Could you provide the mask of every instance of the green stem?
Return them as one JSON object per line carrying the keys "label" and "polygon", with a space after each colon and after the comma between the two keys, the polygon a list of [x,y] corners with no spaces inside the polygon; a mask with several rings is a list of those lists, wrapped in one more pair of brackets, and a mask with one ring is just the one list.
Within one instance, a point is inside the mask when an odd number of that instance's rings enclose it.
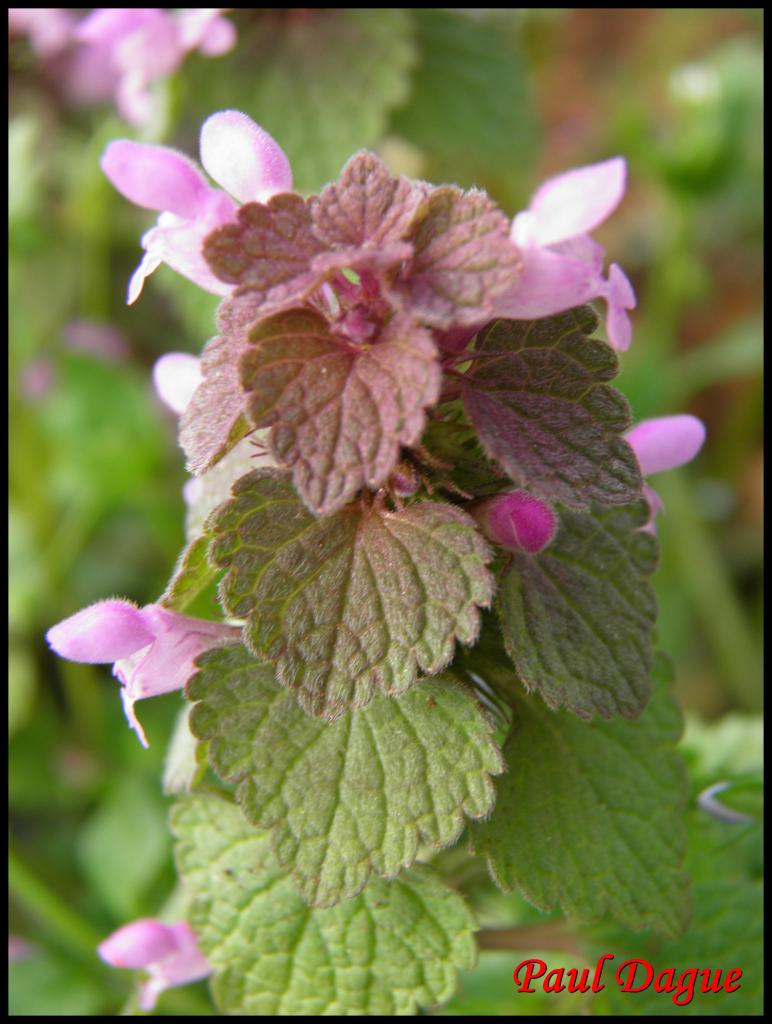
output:
{"label": "green stem", "polygon": [[9,854],[9,894],[21,909],[41,922],[47,934],[54,943],[63,947],[92,969],[101,971],[101,963],[97,958],[96,947],[105,936],[80,917],[55,893],[31,871],[25,863],[11,850]]}
{"label": "green stem", "polygon": [[681,474],[673,473],[656,480],[656,489],[664,501],[666,514],[661,524],[660,536],[666,552],[665,558],[680,569],[679,574],[704,625],[706,637],[714,652],[718,668],[731,689],[732,694],[745,709],[758,710],[761,703],[761,667],[754,643],[739,602],[721,561],[717,555],[710,537],[695,508],[691,492]]}

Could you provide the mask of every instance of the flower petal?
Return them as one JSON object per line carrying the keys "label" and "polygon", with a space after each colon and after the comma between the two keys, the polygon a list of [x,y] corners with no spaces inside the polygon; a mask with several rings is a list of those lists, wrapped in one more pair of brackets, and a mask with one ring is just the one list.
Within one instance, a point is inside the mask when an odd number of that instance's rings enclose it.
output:
{"label": "flower petal", "polygon": [[112,966],[133,969],[141,969],[176,952],[179,946],[179,940],[174,927],[154,919],[141,919],[123,926],[114,932],[98,946],[97,950],[102,960]]}
{"label": "flower petal", "polygon": [[292,175],[289,161],[280,146],[269,134],[246,115],[233,109],[213,114],[203,124],[200,137],[200,152],[202,164],[211,177],[242,203],[254,200],[266,202],[273,194],[292,191]]}
{"label": "flower petal", "polygon": [[528,209],[536,218],[532,239],[542,246],[569,239],[591,231],[606,219],[618,205],[624,195],[626,180],[626,162],[621,156],[599,163],[572,170],[550,179],[540,186],[532,198]]}
{"label": "flower petal", "polygon": [[185,9],[178,14],[178,23],[182,45],[188,50],[197,48],[202,55],[209,57],[219,56],[231,50],[236,42],[237,35],[235,27],[229,20],[220,16],[222,9]]}
{"label": "flower petal", "polygon": [[168,353],[157,360],[153,368],[153,382],[159,397],[171,410],[178,414],[183,412],[201,381],[200,360],[195,356],[185,353]]}
{"label": "flower petal", "polygon": [[94,604],[78,612],[49,629],[46,635],[48,643],[56,653],[67,659],[85,663],[107,663],[130,656],[153,642],[154,635],[142,612],[128,600],[105,600]]}
{"label": "flower petal", "polygon": [[[230,294],[232,286],[220,280],[211,272],[202,252],[203,241],[212,230],[204,223],[189,221],[173,225],[160,224],[143,235],[142,244],[148,249],[148,255],[155,263],[152,269],[160,263],[164,263],[205,290],[214,294],[224,296]],[[132,279],[132,286],[142,267],[142,263]],[[144,271],[143,279],[150,271]]]}
{"label": "flower petal", "polygon": [[699,453],[707,434],[704,424],[694,416],[685,414],[655,418],[643,421],[626,433],[625,438],[633,448],[644,476],[653,474],[682,465],[690,461]]}
{"label": "flower petal", "polygon": [[149,145],[126,140],[115,140],[107,146],[101,160],[102,170],[117,190],[136,205],[156,211],[168,211],[187,219],[195,219],[204,207],[212,190],[193,162],[186,157],[166,147]]}
{"label": "flower petal", "polygon": [[522,251],[523,263],[520,275],[516,283],[496,300],[494,315],[516,319],[528,319],[546,317],[584,303],[596,297],[603,292],[605,283],[590,264],[544,249],[530,247]]}
{"label": "flower petal", "polygon": [[127,694],[133,700],[164,694],[182,688],[196,670],[193,662],[198,655],[220,644],[238,640],[240,636],[239,629],[173,612],[159,605],[151,604],[141,610],[143,620],[153,637],[152,645],[116,662],[113,672],[124,686]]}
{"label": "flower petal", "polygon": [[151,252],[146,252],[139,264],[132,275],[127,288],[127,305],[133,304],[138,298],[142,291],[146,278],[158,268],[163,261],[160,256]]}

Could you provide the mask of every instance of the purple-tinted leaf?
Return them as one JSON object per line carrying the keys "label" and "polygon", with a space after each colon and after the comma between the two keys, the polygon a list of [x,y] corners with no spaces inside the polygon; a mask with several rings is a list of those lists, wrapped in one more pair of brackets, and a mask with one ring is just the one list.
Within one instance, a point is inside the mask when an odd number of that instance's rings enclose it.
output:
{"label": "purple-tinted leaf", "polygon": [[401,287],[411,301],[413,313],[423,322],[441,330],[484,322],[493,309],[493,299],[510,285],[516,272],[517,252],[509,237],[509,223],[484,192],[473,190],[465,194],[457,188],[449,186],[433,190],[429,195],[411,239],[414,249],[413,264]]}
{"label": "purple-tinted leaf", "polygon": [[479,632],[479,607],[490,604],[492,579],[485,566],[491,554],[470,517],[452,505],[423,501],[396,513],[353,504],[327,518],[315,519],[300,503],[286,474],[264,469],[241,479],[234,487],[234,498],[214,515],[209,525],[214,535],[211,559],[228,570],[221,585],[221,598],[228,613],[247,620],[243,638],[255,655],[275,661],[279,683],[298,692],[299,703],[311,714],[334,720],[350,709],[368,705],[378,689],[390,694],[403,693],[416,681],[419,671],[433,675],[447,665],[453,656],[456,640],[473,644]]}
{"label": "purple-tinted leaf", "polygon": [[405,239],[424,194],[423,190],[405,179],[392,178],[382,161],[372,152],[361,152],[350,159],[343,169],[338,183],[327,186],[318,197],[310,200],[314,232],[321,241],[336,249],[368,247],[377,248]]}
{"label": "purple-tinted leaf", "polygon": [[247,203],[238,210],[238,223],[228,224],[211,233],[204,243],[204,255],[212,270],[221,280],[237,286],[237,296],[247,295],[261,316],[301,301],[319,286],[321,279],[320,272],[311,269],[312,259],[327,248],[313,234],[309,207],[305,200],[294,194],[282,194],[272,198],[267,204]]}
{"label": "purple-tinted leaf", "polygon": [[555,541],[539,555],[515,554],[500,575],[497,603],[506,648],[526,689],[537,691],[552,710],[563,707],[579,717],[589,719],[595,715],[635,717],[644,709],[650,694],[651,641],[656,612],[655,595],[646,577],[654,571],[657,558],[657,540],[640,529],[648,520],[648,506],[642,500],[623,508],[594,506],[590,513],[561,512],[559,530]]}
{"label": "purple-tinted leaf", "polygon": [[245,414],[245,396],[238,377],[238,357],[246,345],[246,327],[254,317],[234,301],[225,299],[221,306],[218,318],[222,334],[210,341],[204,349],[201,362],[202,381],[187,406],[180,420],[180,444],[186,454],[188,470],[194,473],[204,472],[217,462],[251,429]]}
{"label": "purple-tinted leaf", "polygon": [[579,307],[566,313],[534,321],[495,320],[476,337],[476,352],[490,355],[476,358],[465,379],[463,391],[465,407],[485,450],[517,484],[524,484],[537,493],[579,510],[593,503],[626,504],[641,495],[642,481],[634,453],[621,435],[630,424],[629,406],[623,396],[604,382],[617,375],[617,358],[608,346],[587,336],[598,323],[589,307]]}
{"label": "purple-tinted leaf", "polygon": [[292,468],[295,487],[308,508],[324,516],[342,507],[362,487],[376,489],[384,483],[398,460],[400,446],[416,443],[424,427],[425,408],[437,401],[441,374],[430,332],[415,326],[409,318],[395,315],[371,345],[356,346],[332,336],[326,320],[315,311],[299,309],[282,313],[260,322],[251,332],[249,349],[241,356],[241,381],[249,396],[248,412],[257,427],[273,425],[270,443],[275,459]]}

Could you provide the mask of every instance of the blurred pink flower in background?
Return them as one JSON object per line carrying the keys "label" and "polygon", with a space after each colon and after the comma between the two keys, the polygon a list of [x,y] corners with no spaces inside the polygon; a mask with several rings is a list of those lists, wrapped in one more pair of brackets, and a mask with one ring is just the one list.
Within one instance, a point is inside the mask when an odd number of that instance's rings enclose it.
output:
{"label": "blurred pink flower in background", "polygon": [[86,320],[74,320],[65,325],[62,334],[66,347],[74,351],[86,352],[108,362],[119,362],[129,357],[130,349],[124,334],[114,326]]}
{"label": "blurred pink flower in background", "polygon": [[76,24],[76,15],[73,10],[64,9],[9,8],[9,34],[27,36],[32,49],[40,58],[49,58],[62,52],[71,42],[73,30]]}
{"label": "blurred pink flower in background", "polygon": [[54,70],[57,84],[72,102],[90,104],[113,98],[120,114],[133,125],[143,125],[152,115],[152,84],[176,71],[189,53],[195,50],[207,57],[216,57],[228,52],[236,44],[236,31],[232,23],[221,15],[229,9],[127,9],[109,8],[95,9],[79,22],[70,9],[9,9],[9,32],[27,36],[38,57],[44,60],[61,57]]}
{"label": "blurred pink flower in background", "polygon": [[631,342],[631,326],[627,310],[635,307],[635,294],[626,276],[617,264],[611,264],[608,279],[603,277],[605,250],[588,234],[611,215],[624,195],[626,179],[626,161],[619,157],[604,162],[572,170],[548,180],[536,190],[527,209],[516,216],[512,224],[511,236],[521,253],[522,265],[519,280],[497,301],[497,315],[520,319],[545,317],[601,297],[607,304],[606,332],[611,346],[625,351]]}
{"label": "blurred pink flower in background", "polygon": [[212,115],[203,124],[200,136],[200,154],[203,167],[226,191],[212,188],[194,162],[170,148],[143,144],[127,140],[117,140],[107,145],[101,163],[104,173],[119,192],[138,206],[161,212],[156,226],[143,235],[141,242],[146,254],[130,281],[127,301],[131,305],[138,297],[147,278],[162,262],[206,290],[219,295],[228,295],[233,288],[219,279],[211,272],[202,254],[202,242],[213,229],[235,219],[237,204],[254,200],[265,202],[274,194],[292,190],[292,174],[286,155],[272,137],[244,114],[236,111],[224,111]]}
{"label": "blurred pink flower in background", "polygon": [[127,600],[111,599],[98,602],[78,612],[49,629],[46,635],[50,647],[63,658],[84,663],[114,663],[113,673],[122,685],[121,695],[127,720],[144,746],[148,746],[144,731],[133,710],[137,700],[181,689],[195,672],[194,659],[200,654],[221,644],[238,641],[241,632],[239,628],[191,617],[171,611],[158,604],[151,604],[140,609]]}
{"label": "blurred pink flower in background", "polygon": [[113,933],[98,946],[98,953],[102,960],[113,967],[146,970],[150,977],[140,985],[139,1009],[149,1011],[155,1007],[158,996],[167,989],[205,978],[211,973],[211,968],[198,948],[195,934],[186,922],[167,924],[158,920],[147,918],[126,924]]}
{"label": "blurred pink flower in background", "polygon": [[9,933],[8,940],[8,958],[9,964],[19,962],[29,958],[35,951],[34,947],[26,940],[16,935]]}

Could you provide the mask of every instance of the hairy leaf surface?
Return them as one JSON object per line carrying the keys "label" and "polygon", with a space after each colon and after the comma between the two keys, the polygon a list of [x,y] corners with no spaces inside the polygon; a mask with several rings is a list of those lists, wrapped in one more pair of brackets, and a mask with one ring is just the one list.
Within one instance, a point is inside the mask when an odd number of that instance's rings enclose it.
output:
{"label": "hairy leaf surface", "polygon": [[237,295],[247,294],[262,316],[299,302],[319,285],[319,274],[311,269],[312,258],[326,249],[312,232],[310,212],[306,201],[296,194],[281,194],[271,198],[266,204],[255,202],[245,204],[238,209],[238,222],[224,225],[211,233],[204,242],[203,253],[213,272],[224,281],[237,286]]}
{"label": "hairy leaf surface", "polygon": [[595,506],[588,514],[561,510],[558,536],[548,548],[536,555],[514,554],[500,575],[497,603],[505,646],[526,689],[537,691],[551,709],[562,707],[587,720],[594,715],[634,717],[642,711],[650,695],[651,639],[656,613],[656,597],[646,578],[655,568],[658,548],[654,537],[640,530],[648,518],[648,506],[643,500],[623,508]]}
{"label": "hairy leaf surface", "polygon": [[630,425],[630,411],[623,395],[605,383],[618,373],[617,358],[609,346],[587,336],[598,324],[589,307],[580,307],[558,315],[534,321],[495,320],[478,334],[475,349],[478,355],[464,380],[464,400],[467,412],[489,457],[494,458],[515,482],[526,485],[540,495],[577,509],[587,508],[590,503],[625,504],[640,496],[642,482],[635,455],[621,435]]}
{"label": "hairy leaf surface", "polygon": [[348,709],[368,705],[377,688],[391,694],[402,693],[416,681],[419,670],[432,675],[448,665],[456,642],[473,643],[479,630],[479,607],[490,604],[493,580],[485,566],[491,555],[469,516],[450,505],[423,501],[396,513],[354,504],[324,519],[315,519],[299,501],[286,474],[265,470],[252,473],[234,485],[234,498],[212,518],[212,560],[228,570],[220,589],[228,613],[248,620],[243,636],[255,655],[275,660],[279,682],[297,690],[301,705],[311,714],[334,719]]}
{"label": "hairy leaf surface", "polygon": [[385,482],[398,459],[400,444],[411,445],[420,437],[425,419],[424,408],[437,400],[441,376],[434,343],[428,331],[415,327],[407,317],[394,317],[373,345],[356,347],[333,337],[324,318],[312,310],[293,310],[262,321],[250,335],[251,347],[241,358],[241,381],[249,396],[249,413],[256,426],[273,426],[270,445],[276,459],[292,468],[295,487],[309,509],[323,516],[338,510],[364,486],[375,490]]}
{"label": "hairy leaf surface", "polygon": [[454,843],[463,828],[464,816],[482,817],[492,809],[493,788],[490,776],[502,770],[501,758],[475,700],[450,676],[428,679],[397,699],[377,694],[370,705],[331,724],[305,715],[291,694],[276,684],[273,664],[255,660],[241,644],[209,652],[198,661],[201,671],[188,683],[187,696],[197,702],[190,721],[195,734],[210,741],[211,766],[223,780],[239,784],[236,797],[248,819],[259,828],[274,827],[273,846],[278,862],[292,873],[304,900],[324,907],[358,894],[372,871],[391,878],[414,862],[420,841],[439,847]]}
{"label": "hairy leaf surface", "polygon": [[190,472],[199,474],[216,464],[249,432],[250,427],[245,414],[245,398],[238,376],[238,357],[246,342],[242,324],[232,309],[233,304],[226,300],[221,307],[220,326],[226,328],[221,335],[208,342],[203,351],[201,363],[202,380],[181,417],[179,441],[187,457],[187,467]]}
{"label": "hairy leaf surface", "polygon": [[414,249],[414,257],[409,272],[402,284],[415,316],[423,322],[440,329],[484,322],[492,309],[494,298],[511,283],[518,255],[509,238],[507,219],[495,206],[485,193],[475,190],[465,193],[452,185],[433,190],[425,204],[411,238]]}
{"label": "hairy leaf surface", "polygon": [[179,802],[172,812],[172,826],[178,840],[176,854],[186,889],[192,897],[191,921],[203,952],[213,967],[212,991],[219,1008],[225,1013],[262,1016],[285,1015],[406,1015],[451,997],[459,970],[475,963],[474,920],[462,901],[429,867],[417,866],[390,883],[375,878],[359,896],[328,909],[310,908],[298,894],[289,878],[275,863],[267,833],[255,833],[237,807],[218,796],[200,796]]}
{"label": "hairy leaf surface", "polygon": [[372,246],[383,246],[403,239],[408,232],[424,194],[424,189],[404,178],[393,178],[384,164],[373,152],[363,152],[352,157],[343,168],[338,182],[327,186],[318,197],[311,199],[312,219],[316,236],[329,246],[337,248]]}
{"label": "hairy leaf surface", "polygon": [[682,869],[686,838],[683,816],[688,791],[683,763],[674,748],[681,734],[680,711],[664,685],[660,685],[646,712],[635,723],[618,719],[585,723],[563,712],[551,712],[541,701],[523,696],[516,704],[514,726],[503,751],[509,771],[496,782],[497,800],[492,817],[475,828],[475,848],[486,855],[494,878],[503,889],[519,888],[524,896],[545,912],[560,905],[564,912],[589,921],[609,912],[622,925],[638,930],[650,927],[671,938],[683,932],[690,914],[688,883]]}

